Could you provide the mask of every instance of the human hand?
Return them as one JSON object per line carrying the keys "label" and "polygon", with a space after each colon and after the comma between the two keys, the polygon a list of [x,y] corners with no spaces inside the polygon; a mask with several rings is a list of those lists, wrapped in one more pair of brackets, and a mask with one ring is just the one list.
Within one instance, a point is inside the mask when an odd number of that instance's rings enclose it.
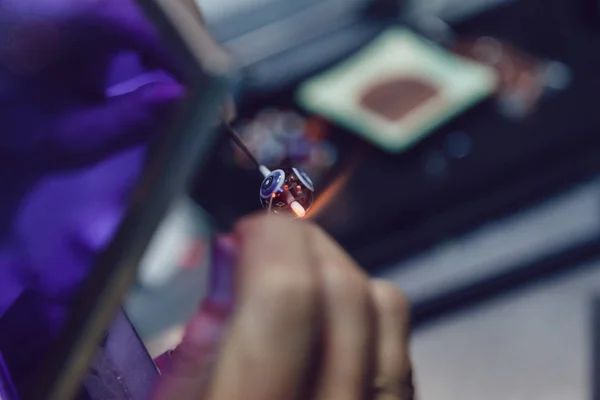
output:
{"label": "human hand", "polygon": [[[17,0],[0,2],[0,90],[2,133],[0,137],[0,251],[16,271],[3,268],[4,275],[19,276],[22,285],[54,298],[69,298],[87,273],[94,259],[107,243],[118,226],[145,159],[146,147],[167,122],[171,112],[185,95],[185,90],[176,78],[178,70],[151,24],[133,0]],[[112,97],[106,95],[107,86],[115,80],[131,78],[141,71],[116,62],[125,53],[140,60],[139,68],[165,71],[164,78]]]}
{"label": "human hand", "polygon": [[0,151],[14,163],[24,160],[26,164],[17,167],[40,170],[70,168],[94,163],[122,149],[149,141],[164,122],[169,111],[184,94],[182,86],[174,80],[150,83],[130,93],[110,98],[104,94],[115,57],[124,52],[136,53],[146,63],[169,72],[174,72],[175,68],[152,25],[137,7],[133,0],[30,0],[5,2],[0,10],[3,38],[0,48],[0,100],[4,105],[0,114],[5,134],[0,136]]}
{"label": "human hand", "polygon": [[201,399],[213,400],[238,399],[264,400],[297,399],[349,400],[370,399],[408,400],[413,398],[408,342],[409,334],[408,304],[400,292],[389,283],[370,280],[339,246],[317,227],[302,221],[290,221],[277,217],[252,217],[239,224],[233,236],[237,249],[235,268],[235,304],[229,320],[225,325],[226,306],[219,308],[209,301],[189,325],[181,345],[171,353],[170,365],[156,388],[153,400],[178,399],[182,400]]}

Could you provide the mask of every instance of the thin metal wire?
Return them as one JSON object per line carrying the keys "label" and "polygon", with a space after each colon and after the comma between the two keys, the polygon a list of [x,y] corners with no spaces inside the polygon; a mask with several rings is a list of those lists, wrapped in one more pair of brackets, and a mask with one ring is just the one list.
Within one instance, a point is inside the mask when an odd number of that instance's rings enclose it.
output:
{"label": "thin metal wire", "polygon": [[246,146],[243,142],[242,138],[239,135],[230,125],[226,124],[224,126],[225,130],[230,137],[233,142],[239,147],[256,166],[260,169],[261,165],[258,161]]}

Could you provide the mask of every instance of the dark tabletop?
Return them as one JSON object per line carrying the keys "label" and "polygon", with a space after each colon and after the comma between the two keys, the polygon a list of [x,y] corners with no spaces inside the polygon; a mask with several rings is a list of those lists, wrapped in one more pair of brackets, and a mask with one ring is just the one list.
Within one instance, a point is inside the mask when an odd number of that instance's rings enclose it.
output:
{"label": "dark tabletop", "polygon": [[[544,99],[536,112],[525,120],[512,121],[499,114],[492,101],[485,101],[446,125],[408,152],[400,155],[388,154],[341,130],[332,135],[342,154],[341,161],[322,185],[327,186],[343,171],[352,166],[351,178],[336,195],[329,207],[317,216],[317,221],[337,239],[367,269],[379,268],[422,249],[442,239],[457,235],[489,220],[517,210],[530,203],[541,200],[598,171],[600,165],[598,133],[600,129],[600,36],[592,24],[583,24],[584,3],[556,0],[524,0],[493,9],[455,26],[459,33],[467,35],[488,35],[505,40],[538,57],[561,61],[572,69],[574,78],[570,89]],[[206,174],[198,180],[194,193],[199,203],[225,225],[242,215],[260,208],[257,193],[261,177],[255,173],[243,171],[224,163],[222,148],[229,146],[226,139],[216,151]],[[292,96],[296,82],[292,81],[276,90],[261,94],[248,88],[242,97],[240,113],[248,115],[260,107],[293,105]],[[472,152],[463,159],[446,158],[446,167],[437,173],[428,173],[425,167],[428,158],[443,155],[450,136],[457,132],[467,134],[472,142]],[[357,42],[356,50],[390,23],[370,19],[358,23],[365,33]]]}

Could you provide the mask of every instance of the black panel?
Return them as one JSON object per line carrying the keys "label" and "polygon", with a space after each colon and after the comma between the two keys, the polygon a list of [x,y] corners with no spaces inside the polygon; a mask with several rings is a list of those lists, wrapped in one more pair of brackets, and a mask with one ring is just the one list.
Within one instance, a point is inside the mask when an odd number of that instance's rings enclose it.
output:
{"label": "black panel", "polygon": [[600,400],[600,296],[599,298],[594,299],[592,312],[592,338],[593,342],[592,363],[592,368],[590,377],[592,384],[592,400]]}

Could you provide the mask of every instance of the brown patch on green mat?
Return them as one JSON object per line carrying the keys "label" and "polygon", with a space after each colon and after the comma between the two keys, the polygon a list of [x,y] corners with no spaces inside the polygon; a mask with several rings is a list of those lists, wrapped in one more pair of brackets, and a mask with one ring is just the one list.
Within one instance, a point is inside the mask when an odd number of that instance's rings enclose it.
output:
{"label": "brown patch on green mat", "polygon": [[439,92],[437,88],[427,81],[418,77],[400,77],[380,82],[366,89],[363,93],[360,100],[361,105],[366,109],[392,122],[397,122],[403,119],[408,114],[436,96]]}

